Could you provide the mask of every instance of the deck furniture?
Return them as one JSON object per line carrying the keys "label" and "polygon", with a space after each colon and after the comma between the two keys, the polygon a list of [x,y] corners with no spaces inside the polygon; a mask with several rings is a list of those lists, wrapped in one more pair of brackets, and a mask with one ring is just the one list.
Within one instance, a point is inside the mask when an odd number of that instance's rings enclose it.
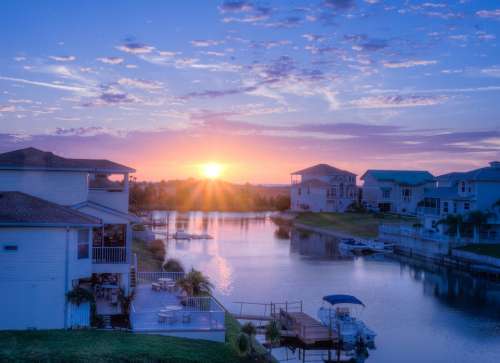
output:
{"label": "deck furniture", "polygon": [[186,312],[184,314],[183,312],[182,319],[182,323],[190,323],[192,319],[191,314]]}
{"label": "deck furniture", "polygon": [[157,314],[158,318],[158,322],[161,323],[165,323],[167,319],[168,315],[168,314],[160,312],[160,313]]}
{"label": "deck furniture", "polygon": [[161,285],[159,283],[155,282],[154,281],[151,285],[152,290],[157,291],[161,291]]}

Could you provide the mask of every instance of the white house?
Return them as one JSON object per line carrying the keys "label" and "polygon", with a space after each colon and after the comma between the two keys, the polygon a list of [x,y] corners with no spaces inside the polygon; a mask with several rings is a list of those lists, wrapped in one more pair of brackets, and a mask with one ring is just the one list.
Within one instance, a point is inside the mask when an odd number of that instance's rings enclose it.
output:
{"label": "white house", "polygon": [[[89,325],[90,308],[88,304],[76,306],[67,302],[66,293],[78,285],[89,286],[91,281],[101,281],[108,291],[115,292],[120,289],[127,295],[130,288],[131,239],[131,223],[138,219],[128,213],[128,176],[134,169],[106,160],[76,159],[65,158],[33,148],[28,148],[0,154],[0,289],[3,293],[0,302],[0,329],[39,329],[66,328],[76,325]],[[117,308],[97,313],[105,315],[119,313],[121,309]]]}
{"label": "white house", "polygon": [[344,212],[351,204],[357,200],[356,174],[325,164],[320,164],[301,170],[291,173],[291,211],[297,211],[328,212]]}
{"label": "white house", "polygon": [[389,212],[401,214],[415,215],[417,210],[418,203],[423,199],[425,189],[434,187],[436,182],[434,176],[426,171],[398,170],[367,170],[361,178],[364,182],[362,189],[362,199],[365,206],[369,209],[384,212]]}
{"label": "white house", "polygon": [[461,215],[465,217],[470,211],[477,211],[488,212],[490,215],[490,228],[481,234],[484,239],[493,241],[500,239],[500,162],[491,162],[490,166],[473,170],[468,172],[456,172],[443,175],[437,177],[438,183],[436,188],[429,189],[425,191],[424,198],[419,208],[419,214],[422,218],[423,226],[427,229],[437,230],[443,232],[445,227],[437,223],[448,215]]}

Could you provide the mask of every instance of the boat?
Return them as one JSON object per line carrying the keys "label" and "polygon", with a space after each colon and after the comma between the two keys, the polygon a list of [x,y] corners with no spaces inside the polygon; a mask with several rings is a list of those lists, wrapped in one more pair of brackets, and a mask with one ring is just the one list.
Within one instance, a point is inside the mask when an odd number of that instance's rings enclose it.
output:
{"label": "boat", "polygon": [[353,306],[366,306],[357,298],[350,295],[335,294],[329,295],[323,297],[324,305],[318,309],[318,318],[322,324],[338,334],[343,343],[352,346],[361,345],[373,349],[376,333],[365,325],[362,321],[353,316]]}
{"label": "boat", "polygon": [[180,240],[189,240],[192,238],[191,234],[188,233],[183,230],[177,230],[172,236],[173,239]]}
{"label": "boat", "polygon": [[381,252],[383,253],[388,252],[392,252],[394,248],[394,244],[392,243],[382,241],[378,240],[371,240],[365,242],[367,246],[373,250],[375,252]]}
{"label": "boat", "polygon": [[344,251],[348,251],[357,254],[364,254],[373,252],[373,249],[365,242],[353,239],[354,238],[346,238],[341,240],[338,247]]}

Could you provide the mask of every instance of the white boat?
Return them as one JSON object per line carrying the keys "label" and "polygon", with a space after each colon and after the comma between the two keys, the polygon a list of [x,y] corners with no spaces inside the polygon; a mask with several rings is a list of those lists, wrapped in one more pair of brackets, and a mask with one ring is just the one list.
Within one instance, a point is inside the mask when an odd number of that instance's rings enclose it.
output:
{"label": "white boat", "polygon": [[345,251],[347,251],[355,253],[367,253],[372,252],[372,248],[366,243],[362,241],[356,240],[352,238],[346,238],[341,240],[339,244],[339,248]]}
{"label": "white boat", "polygon": [[189,240],[192,238],[191,234],[188,233],[183,230],[177,230],[172,236],[173,239],[180,240]]}
{"label": "white boat", "polygon": [[214,238],[210,235],[206,233],[201,233],[203,234],[192,234],[190,235],[192,239],[212,239]]}
{"label": "white boat", "polygon": [[318,311],[318,317],[322,324],[328,327],[339,335],[343,343],[353,346],[361,344],[370,348],[374,346],[374,341],[377,334],[365,325],[362,321],[353,316],[353,307],[357,305],[364,307],[363,303],[355,297],[350,295],[329,295],[323,297],[323,301],[329,305],[323,305]]}
{"label": "white boat", "polygon": [[378,240],[371,240],[365,242],[367,246],[371,248],[374,252],[392,252],[394,248],[394,244],[392,243],[382,241]]}

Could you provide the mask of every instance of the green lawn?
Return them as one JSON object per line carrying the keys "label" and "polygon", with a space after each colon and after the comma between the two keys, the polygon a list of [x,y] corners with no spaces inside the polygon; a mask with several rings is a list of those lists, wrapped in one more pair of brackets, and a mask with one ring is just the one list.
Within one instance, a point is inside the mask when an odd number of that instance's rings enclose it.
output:
{"label": "green lawn", "polygon": [[296,218],[295,221],[302,224],[320,228],[334,230],[354,236],[365,238],[375,238],[378,234],[378,228],[380,224],[407,224],[411,225],[417,222],[417,218],[407,217],[389,214],[371,213],[300,213]]}
{"label": "green lawn", "polygon": [[36,331],[0,332],[0,362],[7,362],[33,361],[42,362],[167,362],[186,363],[203,362],[210,363],[243,362],[230,345],[202,340],[194,340],[172,337],[136,334],[124,332],[84,331],[74,331],[53,330],[49,331]]}
{"label": "green lawn", "polygon": [[469,245],[458,248],[456,249],[483,255],[493,257],[500,258],[500,244],[471,244],[473,245]]}

